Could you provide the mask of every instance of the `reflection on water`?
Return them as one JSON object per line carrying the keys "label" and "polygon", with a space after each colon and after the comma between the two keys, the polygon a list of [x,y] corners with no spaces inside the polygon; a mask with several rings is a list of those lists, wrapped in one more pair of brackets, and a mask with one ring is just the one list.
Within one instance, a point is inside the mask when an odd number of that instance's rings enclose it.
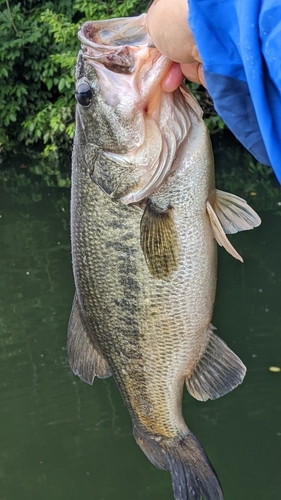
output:
{"label": "reflection on water", "polygon": [[[97,380],[91,388],[72,375],[66,359],[66,331],[73,293],[69,236],[68,194],[50,190],[39,194],[30,187],[17,190],[0,190],[0,270],[1,274],[0,293],[0,500],[78,500],[173,500],[169,474],[154,468],[135,444],[131,431],[131,422],[112,379]],[[259,229],[233,236],[232,241],[244,258],[245,264],[240,264],[222,250],[219,255],[219,282],[214,321],[219,333],[248,366],[248,374],[243,385],[228,395],[214,402],[199,403],[185,393],[184,410],[189,425],[205,447],[218,473],[224,488],[226,500],[264,500],[281,498],[281,373],[270,373],[269,366],[281,366],[281,306],[280,302],[281,280],[281,216],[267,212]]]}

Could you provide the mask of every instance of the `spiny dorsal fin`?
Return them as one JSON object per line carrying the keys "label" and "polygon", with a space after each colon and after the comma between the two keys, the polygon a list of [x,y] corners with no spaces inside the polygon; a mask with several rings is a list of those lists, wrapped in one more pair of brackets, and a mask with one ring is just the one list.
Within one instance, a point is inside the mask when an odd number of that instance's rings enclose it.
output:
{"label": "spiny dorsal fin", "polygon": [[178,243],[177,232],[174,219],[174,209],[170,206],[164,210],[160,209],[149,199],[142,217],[140,227],[140,241],[142,250],[148,267],[151,274],[158,278],[163,278],[167,277],[177,268],[179,248]]}
{"label": "spiny dorsal fin", "polygon": [[78,300],[76,295],[75,295],[68,326],[68,330],[67,349],[70,366],[74,374],[79,376],[84,381],[92,385],[95,375],[99,378],[108,378],[111,374],[110,367],[89,336],[82,322]]}
{"label": "spiny dorsal fin", "polygon": [[216,399],[226,394],[242,383],[246,372],[246,368],[240,359],[226,344],[223,340],[213,333],[214,327],[210,324],[207,333],[209,336],[209,340],[205,350],[196,365],[191,375],[186,380],[186,385],[187,389],[192,396],[198,400],[203,401]]}
{"label": "spiny dorsal fin", "polygon": [[260,225],[261,224],[261,220],[257,213],[249,206],[245,200],[233,194],[219,190],[216,190],[214,199],[213,208],[221,224],[223,229],[226,234],[233,234],[240,231],[252,229]]}
{"label": "spiny dorsal fin", "polygon": [[228,253],[234,257],[242,262],[243,262],[243,258],[240,255],[235,249],[230,242],[226,236],[222,226],[212,206],[209,201],[207,201],[206,206],[212,227],[214,237],[219,245],[224,247]]}

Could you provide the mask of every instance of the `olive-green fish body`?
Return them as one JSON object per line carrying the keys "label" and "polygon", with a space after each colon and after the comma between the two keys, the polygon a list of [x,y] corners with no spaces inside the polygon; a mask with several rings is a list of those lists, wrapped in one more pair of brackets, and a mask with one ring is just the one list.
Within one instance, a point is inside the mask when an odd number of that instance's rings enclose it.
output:
{"label": "olive-green fish body", "polygon": [[[192,180],[196,175],[192,176],[190,165],[173,175],[153,198],[155,204],[170,206],[178,237],[179,255],[177,268],[169,278],[157,279],[149,271],[140,244],[140,227],[143,211],[138,207],[113,202],[91,180],[87,170],[79,161],[79,149],[74,148],[74,160],[79,164],[73,170],[72,223],[73,263],[77,295],[86,314],[89,325],[113,371],[124,396],[140,422],[149,425],[151,433],[162,426],[168,432],[177,427],[179,421],[182,426],[181,397],[183,382],[192,370],[208,340],[207,330],[212,317],[216,280],[216,245],[205,206],[212,170],[212,157],[203,122],[201,122],[203,135],[202,139],[207,144],[205,161],[201,163],[201,174],[205,180],[205,186]],[[169,426],[165,414],[169,412]],[[159,399],[159,389],[163,395]],[[161,422],[163,415],[165,424]]]}
{"label": "olive-green fish body", "polygon": [[199,400],[214,399],[228,392],[241,383],[245,374],[245,366],[215,333],[211,321],[214,307],[216,283],[216,240],[236,258],[241,258],[226,238],[225,233],[250,228],[259,224],[259,218],[245,202],[236,196],[215,190],[213,156],[208,132],[201,117],[201,109],[186,89],[182,88],[169,95],[163,92],[159,83],[170,67],[170,62],[153,47],[145,30],[145,16],[86,24],[80,34],[84,49],[78,58],[76,73],[77,97],[78,102],[73,157],[71,220],[73,268],[76,292],[69,324],[68,343],[69,360],[73,371],[90,384],[96,375],[101,378],[113,375],[131,415],[137,442],[154,465],[171,471],[175,500],[193,499],[222,500],[222,491],[215,473],[199,442],[187,427],[182,414],[182,394],[184,383],[191,394]]}

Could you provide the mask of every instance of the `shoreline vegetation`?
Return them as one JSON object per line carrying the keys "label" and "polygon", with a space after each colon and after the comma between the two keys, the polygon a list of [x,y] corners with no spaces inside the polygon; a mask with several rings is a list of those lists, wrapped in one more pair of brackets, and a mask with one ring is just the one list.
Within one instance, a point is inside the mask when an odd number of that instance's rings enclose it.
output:
{"label": "shoreline vegetation", "polygon": [[[147,10],[151,0],[109,0],[105,1],[75,0],[44,1],[40,0],[0,0],[0,39],[1,43],[0,86],[0,181],[7,185],[22,186],[34,183],[51,187],[69,188],[72,143],[74,132],[75,99],[74,94],[74,67],[80,43],[77,37],[78,27],[87,20],[139,15]],[[281,199],[281,190],[271,169],[260,164],[235,141],[219,116],[215,113],[212,102],[204,88],[192,83],[188,85],[204,110],[204,118],[210,130],[215,148],[217,181],[218,187],[231,191],[248,199],[254,207],[259,199]]]}
{"label": "shoreline vegetation", "polygon": [[7,154],[25,154],[36,160],[38,175],[40,169],[49,175],[58,176],[58,185],[63,185],[64,174],[67,178],[67,159],[70,155],[74,131],[75,98],[74,93],[74,69],[80,43],[77,37],[77,32],[80,25],[87,20],[138,15],[146,11],[150,2],[146,0],[109,0],[105,1],[79,0],[62,0],[54,1],[32,0],[0,0],[0,34],[1,52],[0,77],[1,81],[0,92],[0,156],[4,162]]}

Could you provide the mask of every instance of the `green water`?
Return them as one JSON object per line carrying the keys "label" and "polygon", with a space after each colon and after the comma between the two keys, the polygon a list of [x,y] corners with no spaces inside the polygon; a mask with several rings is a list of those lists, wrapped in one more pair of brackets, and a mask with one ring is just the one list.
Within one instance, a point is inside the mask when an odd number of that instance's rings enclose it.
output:
{"label": "green water", "polygon": [[[112,379],[96,380],[91,388],[71,373],[66,358],[66,330],[73,294],[69,233],[68,193],[52,190],[38,190],[28,187],[19,189],[0,189],[0,276],[0,500],[173,500],[169,474],[153,467],[137,446],[132,436],[130,419]],[[281,498],[281,373],[270,373],[269,366],[281,366],[281,216],[271,212],[263,215],[263,225],[256,230],[233,236],[232,241],[245,260],[244,266],[221,250],[219,254],[219,279],[214,321],[219,333],[243,360],[249,369],[242,386],[219,400],[200,404],[185,393],[183,403],[186,420],[205,448],[222,482],[226,500],[277,500]]]}

